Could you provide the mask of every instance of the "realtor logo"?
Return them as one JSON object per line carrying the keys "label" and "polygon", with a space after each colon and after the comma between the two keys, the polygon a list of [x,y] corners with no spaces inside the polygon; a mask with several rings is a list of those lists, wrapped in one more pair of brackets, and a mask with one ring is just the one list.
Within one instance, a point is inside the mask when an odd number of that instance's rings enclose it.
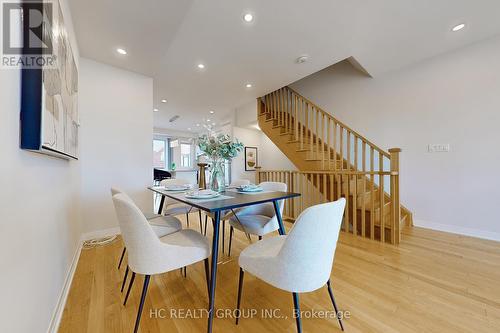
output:
{"label": "realtor logo", "polygon": [[51,66],[55,63],[55,59],[53,43],[53,5],[51,1],[33,0],[25,1],[3,1],[1,9],[2,24],[1,26],[2,30],[1,35],[2,40],[1,63],[1,68],[40,68],[46,66]]}

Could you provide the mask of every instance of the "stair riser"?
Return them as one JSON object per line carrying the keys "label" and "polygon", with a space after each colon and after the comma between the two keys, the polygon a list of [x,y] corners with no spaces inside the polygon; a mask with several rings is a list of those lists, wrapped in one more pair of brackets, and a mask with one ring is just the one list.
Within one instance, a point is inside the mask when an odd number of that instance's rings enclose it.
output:
{"label": "stair riser", "polygon": [[[388,187],[382,194],[373,180],[380,181],[379,176],[359,176],[343,174],[341,184],[337,184],[338,175],[318,174],[313,173],[306,176],[305,184],[309,183],[308,193],[313,196],[313,202],[319,202],[326,200],[331,201],[341,196],[346,196],[348,201],[346,211],[347,217],[350,221],[350,230],[354,229],[353,219],[356,219],[357,234],[373,238],[380,239],[380,234],[385,235],[385,240],[390,241],[393,221],[392,203],[388,193]],[[351,165],[354,161],[347,162],[347,156],[340,157],[340,153],[325,145],[319,138],[321,138],[326,142],[330,141],[330,132],[324,133],[321,127],[326,117],[328,126],[330,126],[332,119],[319,109],[311,110],[312,120],[299,124],[296,131],[294,113],[281,113],[277,115],[281,120],[284,115],[287,122],[286,126],[276,120],[267,118],[269,114],[262,113],[259,117],[259,123],[262,129],[296,166],[300,171],[325,171],[344,170],[355,171],[357,166]],[[353,131],[349,129],[338,120],[333,119],[339,126],[341,133],[348,133],[348,138],[354,136],[368,145],[366,149],[374,149],[384,154],[381,150]],[[411,215],[406,208],[402,207],[399,225],[411,224]],[[281,94],[288,89],[287,94],[295,94],[300,100],[301,96],[288,87],[278,91],[277,95]],[[317,139],[314,128],[318,129],[318,118],[320,126]],[[297,178],[304,184],[304,173]],[[381,198],[383,203],[383,217],[380,213],[381,209],[380,204]],[[306,104],[315,105],[306,99],[301,100]],[[361,232],[362,221],[367,227]],[[258,110],[265,110],[265,105],[260,105]],[[306,123],[312,126],[310,130],[305,128]],[[374,228],[374,235],[369,235],[370,230]],[[395,150],[390,152],[391,157],[395,154]],[[399,239],[399,234],[397,239],[392,241],[398,243]],[[385,228],[380,227],[382,221]],[[363,149],[358,144],[357,149]],[[317,115],[315,110],[320,110]],[[370,161],[366,161],[368,167]],[[311,194],[311,184],[313,189]]]}

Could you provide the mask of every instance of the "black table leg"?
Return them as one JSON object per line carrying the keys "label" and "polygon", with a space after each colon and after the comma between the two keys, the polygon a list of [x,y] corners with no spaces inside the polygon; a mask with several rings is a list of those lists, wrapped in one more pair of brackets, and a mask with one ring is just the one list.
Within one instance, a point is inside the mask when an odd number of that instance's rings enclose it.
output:
{"label": "black table leg", "polygon": [[218,255],[219,237],[220,215],[221,215],[220,211],[217,211],[213,220],[213,231],[212,248],[211,269],[210,288],[208,325],[207,332],[210,333],[212,332],[212,328],[214,315],[215,293],[216,283],[217,265]]}
{"label": "black table leg", "polygon": [[163,208],[165,200],[165,196],[163,195],[162,194],[161,198],[158,211],[158,214],[162,215]]}
{"label": "black table leg", "polygon": [[278,200],[274,200],[273,203],[275,211],[276,216],[278,221],[279,227],[279,234],[282,235],[286,235],[286,232],[284,227],[280,210],[279,206],[279,202]]}

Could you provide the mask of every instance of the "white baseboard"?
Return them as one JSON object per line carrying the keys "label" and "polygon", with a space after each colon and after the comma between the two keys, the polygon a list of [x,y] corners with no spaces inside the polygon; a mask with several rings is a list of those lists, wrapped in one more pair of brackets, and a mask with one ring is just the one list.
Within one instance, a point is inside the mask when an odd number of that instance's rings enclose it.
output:
{"label": "white baseboard", "polygon": [[77,266],[80,256],[82,248],[83,242],[87,240],[120,234],[120,230],[118,226],[113,228],[105,229],[86,233],[82,234],[80,239],[69,269],[64,282],[63,288],[60,295],[55,309],[47,332],[50,333],[57,333],[60,324],[67,299],[72,282]]}
{"label": "white baseboard", "polygon": [[430,229],[451,233],[467,236],[490,240],[496,241],[500,241],[500,233],[459,226],[443,224],[435,223],[427,221],[414,219],[414,226]]}
{"label": "white baseboard", "polygon": [[92,239],[105,237],[120,234],[120,229],[117,225],[117,227],[113,227],[111,228],[94,231],[82,234],[82,241],[84,241]]}
{"label": "white baseboard", "polygon": [[82,248],[82,242],[80,239],[69,269],[66,276],[61,293],[59,297],[49,326],[47,332],[50,333],[56,333],[58,330],[69,292],[76,269]]}

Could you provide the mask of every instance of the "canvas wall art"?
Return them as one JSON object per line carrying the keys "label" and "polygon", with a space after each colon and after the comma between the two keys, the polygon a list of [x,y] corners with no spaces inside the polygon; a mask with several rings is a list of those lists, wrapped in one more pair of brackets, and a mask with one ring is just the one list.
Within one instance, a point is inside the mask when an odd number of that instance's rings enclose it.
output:
{"label": "canvas wall art", "polygon": [[258,166],[258,152],[256,147],[245,147],[245,171],[256,171],[255,167]]}
{"label": "canvas wall art", "polygon": [[53,61],[48,62],[38,68],[28,67],[23,68],[22,77],[21,126],[21,148],[66,158],[78,159],[78,138],[79,126],[78,103],[78,72],[70,42],[59,3],[58,1],[44,3],[42,8],[43,14],[43,20],[40,28],[44,47],[49,46]]}

